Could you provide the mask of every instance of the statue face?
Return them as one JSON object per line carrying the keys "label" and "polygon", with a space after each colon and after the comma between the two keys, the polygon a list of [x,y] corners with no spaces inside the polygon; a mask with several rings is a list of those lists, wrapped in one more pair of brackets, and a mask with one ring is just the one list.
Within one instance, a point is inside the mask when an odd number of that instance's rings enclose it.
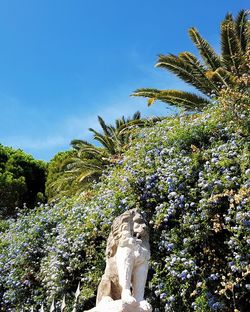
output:
{"label": "statue face", "polygon": [[139,240],[142,236],[143,238],[146,234],[146,231],[147,227],[144,220],[143,219],[140,214],[136,214],[133,219],[133,230],[134,236],[138,238]]}

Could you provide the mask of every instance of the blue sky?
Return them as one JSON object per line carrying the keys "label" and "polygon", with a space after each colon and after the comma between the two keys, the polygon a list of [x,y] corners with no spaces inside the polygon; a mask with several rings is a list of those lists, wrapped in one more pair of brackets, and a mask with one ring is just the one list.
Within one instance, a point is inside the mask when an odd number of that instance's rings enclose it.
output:
{"label": "blue sky", "polygon": [[38,159],[50,160],[57,152],[70,148],[70,141],[77,138],[91,141],[90,127],[98,129],[97,116],[101,115],[106,121],[111,123],[122,115],[129,116],[138,110],[145,116],[174,114],[174,110],[161,103],[156,103],[148,109],[145,99],[133,98],[129,96],[136,88],[147,87],[189,89],[181,81],[164,71],[154,68],[158,54],[177,53],[187,50],[197,53],[187,35],[188,27],[195,26],[200,32],[216,49],[219,49],[219,26],[227,11],[235,14],[242,8],[247,9],[250,1],[240,0],[181,1],[153,0],[21,0],[0,0],[0,143],[22,149]]}

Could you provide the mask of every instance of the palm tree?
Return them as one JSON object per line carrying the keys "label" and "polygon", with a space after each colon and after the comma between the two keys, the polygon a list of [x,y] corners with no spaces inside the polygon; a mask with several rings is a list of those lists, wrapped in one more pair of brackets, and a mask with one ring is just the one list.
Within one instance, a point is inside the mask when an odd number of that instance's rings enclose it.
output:
{"label": "palm tree", "polygon": [[[98,115],[98,120],[102,130],[100,133],[92,128],[88,129],[94,134],[93,139],[99,142],[102,147],[98,147],[86,141],[77,139],[78,140],[72,140],[71,144],[76,153],[75,153],[74,157],[69,158],[64,165],[69,180],[75,179],[77,181],[85,188],[93,181],[98,179],[106,168],[111,165],[118,162],[121,158],[122,153],[126,150],[127,147],[134,138],[134,130],[136,126],[141,127],[150,123],[147,119],[141,119],[141,115],[140,112],[136,112],[131,118],[127,118],[123,117],[115,121],[115,125],[107,125],[105,121]],[[156,118],[151,121],[156,122],[160,118]]]}
{"label": "palm tree", "polygon": [[234,20],[232,14],[227,14],[221,25],[221,55],[218,55],[205,39],[202,38],[197,29],[193,27],[189,29],[189,36],[196,47],[200,55],[201,61],[190,52],[183,52],[178,55],[171,54],[165,55],[160,55],[155,66],[168,70],[183,80],[197,89],[203,95],[177,90],[161,90],[149,88],[144,88],[136,90],[132,95],[135,96],[140,96],[148,98],[148,105],[151,105],[156,99],[167,103],[171,105],[182,107],[189,110],[200,110],[209,104],[214,96],[218,96],[222,88],[234,88],[237,84],[237,79],[247,72],[249,69],[245,55],[250,48],[250,42],[249,38],[250,32],[249,20],[248,19],[249,11],[242,9]]}
{"label": "palm tree", "polygon": [[[90,127],[89,130],[94,134],[93,139],[99,142],[108,156],[115,156],[119,155],[123,152],[126,145],[130,143],[131,139],[131,130],[136,126],[140,127],[146,125],[146,120],[141,118],[140,112],[136,112],[132,118],[127,118],[127,119],[123,116],[115,121],[115,126],[106,124],[102,117],[98,116],[98,120],[102,130],[102,132],[99,132]],[[93,145],[85,141],[81,140],[73,140],[71,143],[74,149],[83,151],[91,155],[96,154],[98,149]]]}

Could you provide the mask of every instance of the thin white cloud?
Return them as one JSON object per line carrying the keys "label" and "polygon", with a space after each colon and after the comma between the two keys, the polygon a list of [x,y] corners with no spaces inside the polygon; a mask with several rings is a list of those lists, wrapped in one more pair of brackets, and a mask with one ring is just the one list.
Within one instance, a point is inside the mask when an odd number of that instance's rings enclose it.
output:
{"label": "thin white cloud", "polygon": [[[146,99],[128,96],[137,88],[150,86],[162,89],[181,89],[189,90],[191,88],[180,80],[171,76],[171,80],[167,73],[152,67],[152,64],[138,65],[139,70],[143,72],[143,76],[148,78],[139,83],[146,83],[147,85],[138,85],[133,82],[128,85],[122,85],[106,95],[101,95],[106,99],[99,101],[103,104],[89,103],[96,109],[94,114],[84,110],[76,116],[71,116],[63,120],[59,120],[55,123],[43,133],[36,134],[35,132],[21,135],[13,135],[6,136],[1,140],[1,144],[10,145],[16,148],[20,148],[34,155],[41,154],[53,156],[52,154],[70,148],[70,140],[75,139],[92,140],[92,134],[88,129],[91,127],[100,131],[100,127],[97,116],[99,115],[104,119],[106,123],[111,124],[118,118],[131,116],[137,111],[141,111],[142,117],[153,116],[164,116],[176,113],[176,110],[164,103],[158,102],[148,108]],[[10,98],[8,100],[13,106],[13,110],[20,106],[19,100]],[[34,123],[36,119],[34,115],[40,114],[36,111],[32,115]],[[42,158],[48,158],[46,156]]]}
{"label": "thin white cloud", "polygon": [[167,109],[167,105],[159,102],[149,108],[147,106],[146,99],[137,98],[128,96],[129,92],[123,90],[121,95],[120,90],[117,90],[117,93],[112,95],[103,106],[97,105],[96,114],[83,112],[77,116],[72,116],[63,120],[56,126],[51,129],[51,133],[48,134],[48,129],[42,138],[40,132],[37,136],[34,132],[27,135],[18,135],[6,136],[0,142],[5,145],[10,145],[16,148],[20,148],[33,154],[36,154],[40,151],[58,150],[58,152],[70,148],[70,143],[72,139],[81,139],[91,141],[92,139],[92,133],[88,130],[90,127],[100,131],[100,125],[98,121],[98,114],[104,119],[106,123],[111,124],[118,118],[123,116],[128,117],[133,115],[138,110],[142,113],[142,117],[153,116],[165,116],[175,112],[173,109]]}
{"label": "thin white cloud", "polygon": [[38,138],[32,135],[28,137],[26,136],[11,136],[4,139],[2,141],[3,144],[10,145],[15,148],[28,149],[40,150],[53,148],[58,147],[64,145],[68,143],[66,138],[62,136],[55,136],[42,138]]}

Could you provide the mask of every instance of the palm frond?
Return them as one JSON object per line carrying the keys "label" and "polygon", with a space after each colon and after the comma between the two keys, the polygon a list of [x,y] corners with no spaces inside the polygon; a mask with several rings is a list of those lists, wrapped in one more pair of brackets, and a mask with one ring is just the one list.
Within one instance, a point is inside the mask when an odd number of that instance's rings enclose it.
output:
{"label": "palm frond", "polygon": [[214,50],[206,40],[202,38],[197,29],[193,27],[189,29],[189,35],[191,39],[197,48],[203,60],[208,67],[210,69],[215,70],[219,67],[221,66],[221,61],[220,57],[216,54]]}
{"label": "palm frond", "polygon": [[98,179],[99,175],[100,177],[102,173],[102,170],[96,171],[98,170],[90,170],[86,171],[82,173],[77,177],[77,181],[81,183],[84,182],[89,181],[91,179],[96,179],[94,180]]}
{"label": "palm frond", "polygon": [[132,94],[135,96],[140,96],[153,99],[162,101],[171,105],[184,108],[188,110],[200,110],[212,102],[203,97],[201,97],[195,94],[183,91],[175,90],[168,90],[146,89],[138,89]]}
{"label": "palm frond", "polygon": [[94,133],[94,139],[96,140],[104,146],[111,154],[115,154],[115,149],[112,138],[113,137],[102,134],[91,128],[89,130]]}
{"label": "palm frond", "polygon": [[138,110],[137,112],[135,112],[132,118],[132,121],[141,119],[141,114]]}
{"label": "palm frond", "polygon": [[118,129],[122,124],[124,124],[123,120],[121,119],[116,119],[115,122],[115,128],[113,130],[113,134],[117,128]]}
{"label": "palm frond", "polygon": [[88,146],[86,145],[87,146],[82,146],[82,148],[78,151],[78,155],[84,156],[85,158],[88,157],[86,158],[91,158],[91,155],[94,159],[95,158],[99,155],[102,155],[103,153],[103,148],[101,147],[97,147],[93,145]]}
{"label": "palm frond", "polygon": [[70,165],[65,172],[66,174],[66,178],[70,181],[75,180],[79,182],[83,182],[86,178],[90,179],[91,176],[96,178],[96,177],[100,176],[105,167],[107,166],[108,162],[102,159],[96,160],[98,159],[91,159],[93,160],[86,159],[82,159],[78,158],[73,160],[72,161]]}
{"label": "palm frond", "polygon": [[249,41],[249,33],[248,35],[249,27],[249,23],[248,19],[249,11],[245,10],[240,10],[235,20],[236,29],[237,35],[239,39],[242,52],[246,52],[247,45]]}
{"label": "palm frond", "polygon": [[[101,148],[97,147],[92,144],[82,140],[72,140],[71,144],[74,149],[76,150],[77,154],[75,157],[85,158],[89,158],[89,159],[98,157],[98,155],[102,155],[103,154],[103,150]],[[73,159],[72,156],[71,158],[67,158],[62,164],[62,168],[66,166],[65,165]]]}
{"label": "palm frond", "polygon": [[207,77],[207,70],[204,69],[202,65],[199,61],[192,53],[188,52],[183,52],[179,54],[179,58],[183,59],[184,60],[193,67],[193,69],[192,74],[198,76],[199,76],[200,83],[203,85],[206,85],[209,89],[210,93],[212,92],[216,94],[220,93],[219,92],[219,89],[217,85]]}
{"label": "palm frond", "polygon": [[110,131],[109,127],[105,122],[102,117],[98,116],[98,120],[100,124],[105,135],[110,135]]}
{"label": "palm frond", "polygon": [[222,57],[222,61],[225,68],[226,69],[234,73],[238,73],[240,64],[241,64],[242,53],[240,45],[239,39],[236,32],[235,23],[232,21],[227,19],[222,22],[221,27],[221,39]]}
{"label": "palm frond", "polygon": [[94,181],[97,182],[100,178],[104,170],[104,169],[100,170],[91,170],[87,171],[80,176],[78,177],[77,181],[83,185],[83,186],[87,184],[85,183],[93,183]]}
{"label": "palm frond", "polygon": [[161,90],[150,88],[141,88],[136,90],[130,95],[132,96],[136,96],[148,98],[148,106],[150,106],[154,103],[152,102],[158,99],[157,98]]}
{"label": "palm frond", "polygon": [[81,149],[84,146],[91,146],[92,144],[86,141],[78,139],[75,139],[70,142],[72,143],[70,143],[73,148],[77,150]]}
{"label": "palm frond", "polygon": [[[200,91],[206,94],[211,92],[211,89],[208,84],[204,84],[203,82],[206,78],[204,74],[205,73],[205,69],[200,63],[195,65],[189,62],[188,62],[184,59],[172,54],[168,54],[170,55],[160,55],[157,64],[154,66],[163,68],[173,73],[180,78],[186,82],[197,88]],[[199,71],[197,71],[197,66],[201,65],[199,66],[201,66]]]}
{"label": "palm frond", "polygon": [[212,72],[209,73],[210,77],[211,80],[216,82],[222,86],[222,85],[226,87],[226,88],[230,88],[233,84],[236,78],[233,74],[222,67],[221,67]]}
{"label": "palm frond", "polygon": [[233,18],[232,13],[228,12],[225,17],[224,20],[225,21],[233,21]]}

